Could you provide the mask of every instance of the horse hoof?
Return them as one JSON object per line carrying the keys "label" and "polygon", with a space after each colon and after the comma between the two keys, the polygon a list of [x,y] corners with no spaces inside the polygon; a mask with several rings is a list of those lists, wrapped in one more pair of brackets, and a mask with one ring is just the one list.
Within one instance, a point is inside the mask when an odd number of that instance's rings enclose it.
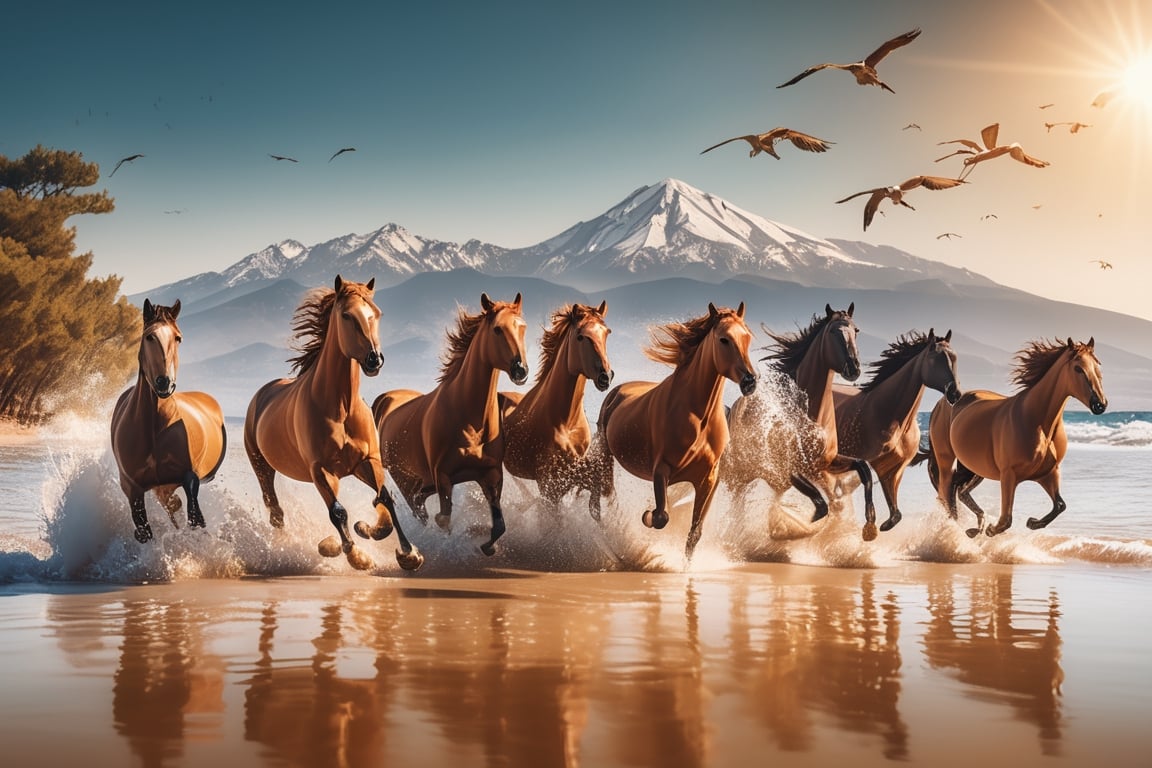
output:
{"label": "horse hoof", "polygon": [[872,541],[876,539],[878,534],[877,527],[874,522],[869,522],[864,525],[862,533],[862,537],[864,541]]}
{"label": "horse hoof", "polygon": [[496,550],[495,544],[492,542],[487,542],[479,546],[481,550],[486,556],[492,557],[495,554]]}
{"label": "horse hoof", "polygon": [[347,560],[352,567],[357,570],[367,570],[373,567],[373,560],[361,548],[353,546],[346,554]]}
{"label": "horse hoof", "polygon": [[206,524],[205,520],[202,515],[197,515],[195,516],[190,516],[188,522],[188,526],[192,528],[205,528]]}
{"label": "horse hoof", "polygon": [[653,513],[651,517],[652,527],[658,530],[663,529],[669,521],[669,517],[667,513],[657,514]]}
{"label": "horse hoof", "polygon": [[334,536],[329,536],[322,540],[318,545],[318,550],[320,555],[327,558],[333,558],[338,556],[342,553],[342,548],[339,540]]}
{"label": "horse hoof", "polygon": [[590,507],[589,509],[589,513],[592,519],[597,522],[600,522],[601,518],[601,513],[600,509],[596,508],[595,509]]}
{"label": "horse hoof", "polygon": [[401,568],[406,571],[413,571],[419,569],[424,562],[424,557],[414,546],[409,553],[404,553],[398,550],[396,553],[396,559]]}
{"label": "horse hoof", "polygon": [[269,519],[270,524],[272,527],[280,529],[284,527],[284,521],[283,512],[271,513]]}
{"label": "horse hoof", "polygon": [[966,529],[966,533],[969,538],[974,538],[979,535],[982,531],[982,529],[978,527]]}
{"label": "horse hoof", "polygon": [[142,544],[147,542],[153,539],[153,533],[149,524],[145,524],[134,529],[134,535],[137,541]]}
{"label": "horse hoof", "polygon": [[1026,522],[1027,527],[1032,530],[1036,530],[1045,527],[1045,525],[1040,519],[1034,518],[1029,518]]}
{"label": "horse hoof", "polygon": [[363,521],[358,521],[354,526],[355,532],[364,539],[369,539],[379,541],[384,539],[391,534],[393,528],[391,524],[382,524],[375,527],[370,526]]}
{"label": "horse hoof", "polygon": [[825,504],[825,506],[817,507],[815,511],[811,520],[814,523],[822,519],[828,515],[829,509]]}
{"label": "horse hoof", "polygon": [[451,516],[447,515],[437,514],[435,520],[439,527],[446,532],[450,532],[451,528]]}
{"label": "horse hoof", "polygon": [[880,531],[885,532],[889,531],[901,521],[902,517],[901,513],[895,513],[880,525]]}

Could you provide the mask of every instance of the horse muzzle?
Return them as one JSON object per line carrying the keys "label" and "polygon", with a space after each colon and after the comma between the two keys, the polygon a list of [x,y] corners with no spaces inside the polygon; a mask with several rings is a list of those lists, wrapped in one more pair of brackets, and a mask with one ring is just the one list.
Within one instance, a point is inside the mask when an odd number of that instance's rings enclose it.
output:
{"label": "horse muzzle", "polygon": [[376,376],[382,368],[384,360],[383,356],[379,351],[373,350],[368,353],[360,364],[363,372],[370,377]]}
{"label": "horse muzzle", "polygon": [[861,371],[861,367],[858,360],[849,360],[845,365],[841,373],[843,378],[850,382],[855,381],[860,375]]}
{"label": "horse muzzle", "polygon": [[745,373],[741,378],[739,382],[739,387],[742,395],[750,395],[755,391],[757,384],[757,378],[755,374],[751,373]]}
{"label": "horse muzzle", "polygon": [[955,382],[950,382],[945,388],[943,393],[948,403],[953,405],[960,398],[961,392]]}
{"label": "horse muzzle", "polygon": [[1103,400],[1094,393],[1092,393],[1089,403],[1090,411],[1095,415],[1101,415],[1107,410],[1107,401]]}
{"label": "horse muzzle", "polygon": [[175,380],[163,375],[156,377],[153,383],[153,387],[156,394],[160,399],[165,399],[174,394],[176,389]]}
{"label": "horse muzzle", "polygon": [[509,375],[514,384],[520,385],[526,382],[528,378],[528,369],[519,358],[511,364],[509,371]]}
{"label": "horse muzzle", "polygon": [[614,371],[605,369],[601,369],[599,373],[594,380],[595,387],[602,392],[608,389],[614,377]]}

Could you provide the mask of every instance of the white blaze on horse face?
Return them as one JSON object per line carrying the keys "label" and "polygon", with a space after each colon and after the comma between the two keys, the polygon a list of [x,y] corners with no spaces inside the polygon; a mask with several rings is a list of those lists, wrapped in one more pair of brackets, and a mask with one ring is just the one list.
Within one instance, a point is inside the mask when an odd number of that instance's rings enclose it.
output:
{"label": "white blaze on horse face", "polygon": [[348,350],[356,352],[351,357],[359,359],[369,352],[379,348],[378,327],[380,312],[375,306],[366,301],[359,301],[343,310],[343,316],[353,324],[359,333],[354,334],[356,341],[364,341],[368,349],[355,350],[356,342],[349,341],[354,349]]}
{"label": "white blaze on horse face", "polygon": [[141,366],[148,380],[154,383],[159,376],[166,376],[171,382],[175,383],[178,369],[178,338],[174,326],[165,324],[155,326],[147,333],[142,350]]}
{"label": "white blaze on horse face", "polygon": [[600,373],[601,366],[606,372],[611,370],[606,350],[607,338],[610,331],[604,323],[589,317],[576,328],[573,350],[574,354],[569,355],[569,372],[573,375],[581,375],[594,380]]}

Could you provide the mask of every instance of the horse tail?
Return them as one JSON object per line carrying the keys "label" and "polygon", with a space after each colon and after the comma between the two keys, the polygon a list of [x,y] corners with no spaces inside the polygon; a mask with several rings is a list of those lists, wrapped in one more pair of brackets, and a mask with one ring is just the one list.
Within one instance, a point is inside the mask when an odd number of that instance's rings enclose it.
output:
{"label": "horse tail", "polygon": [[371,410],[374,424],[378,425],[379,423],[381,413],[385,404],[385,398],[388,396],[386,392],[377,396],[374,400],[371,406]]}
{"label": "horse tail", "polygon": [[223,421],[221,424],[221,438],[222,442],[219,459],[215,466],[200,480],[203,482],[208,482],[214,479],[215,475],[223,464],[227,450],[227,432]]}
{"label": "horse tail", "polygon": [[932,448],[930,431],[926,436],[926,440],[924,445],[913,457],[909,463],[909,466],[916,466],[926,461],[928,474],[933,487],[937,487],[939,480],[939,466]]}

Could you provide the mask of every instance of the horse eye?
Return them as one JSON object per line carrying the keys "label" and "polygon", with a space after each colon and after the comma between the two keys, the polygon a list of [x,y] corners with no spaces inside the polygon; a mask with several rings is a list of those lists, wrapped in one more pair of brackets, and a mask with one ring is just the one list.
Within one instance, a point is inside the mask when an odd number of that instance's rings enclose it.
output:
{"label": "horse eye", "polygon": [[730,343],[728,338],[727,337],[723,337],[720,339],[720,343],[726,345]]}
{"label": "horse eye", "polygon": [[149,334],[146,336],[146,340],[151,341],[156,341],[156,337],[155,334]]}
{"label": "horse eye", "polygon": [[503,335],[503,330],[501,327],[497,326],[494,328],[494,332],[498,335]]}
{"label": "horse eye", "polygon": [[352,320],[352,315],[351,313],[347,311],[343,311],[341,314],[342,318],[346,320]]}
{"label": "horse eye", "polygon": [[180,343],[182,343],[182,336],[178,335],[175,337],[175,341],[179,344]]}
{"label": "horse eye", "polygon": [[582,334],[578,334],[577,337],[577,341],[581,342],[587,340],[586,336]]}

